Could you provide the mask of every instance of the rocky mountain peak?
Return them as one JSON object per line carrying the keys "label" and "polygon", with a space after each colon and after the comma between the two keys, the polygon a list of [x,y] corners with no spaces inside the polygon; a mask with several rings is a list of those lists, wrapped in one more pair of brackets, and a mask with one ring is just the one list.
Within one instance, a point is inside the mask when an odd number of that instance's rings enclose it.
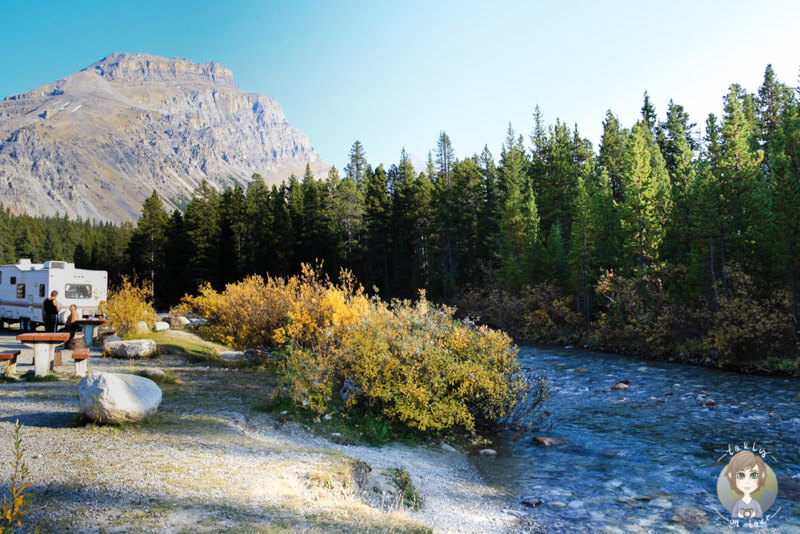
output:
{"label": "rocky mountain peak", "polygon": [[85,69],[105,78],[109,81],[118,83],[157,82],[179,83],[184,82],[195,82],[204,80],[220,86],[238,88],[234,82],[232,71],[215,62],[197,64],[182,58],[166,58],[144,54],[124,54],[116,53],[108,56]]}
{"label": "rocky mountain peak", "polygon": [[328,171],[304,133],[289,124],[279,104],[272,97],[244,92],[235,84],[232,71],[215,62],[197,64],[183,58],[166,58],[141,54],[112,54],[75,74],[0,102],[0,203],[13,210],[37,214],[67,214],[71,216],[121,222],[138,218],[143,200],[156,189],[169,207],[182,208],[203,179],[220,189],[236,183],[247,184],[255,172],[272,184],[286,180],[291,174],[302,175],[307,164],[321,178]]}

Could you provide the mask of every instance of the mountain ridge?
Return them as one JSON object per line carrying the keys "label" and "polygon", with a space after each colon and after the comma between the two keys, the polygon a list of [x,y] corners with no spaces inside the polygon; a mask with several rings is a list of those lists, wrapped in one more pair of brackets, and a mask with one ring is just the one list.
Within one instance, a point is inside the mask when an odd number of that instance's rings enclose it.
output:
{"label": "mountain ridge", "polygon": [[231,70],[215,62],[198,64],[182,58],[167,58],[142,54],[112,54],[78,72],[26,92],[8,96],[0,104],[0,203],[14,211],[40,215],[66,214],[72,217],[120,222],[137,220],[143,200],[156,189],[169,208],[181,208],[204,179],[219,189],[238,183],[247,185],[253,173],[260,173],[268,183],[279,183],[293,174],[302,175],[307,164],[321,178],[328,170],[304,133],[290,125],[277,101],[267,95],[243,92],[236,84]]}

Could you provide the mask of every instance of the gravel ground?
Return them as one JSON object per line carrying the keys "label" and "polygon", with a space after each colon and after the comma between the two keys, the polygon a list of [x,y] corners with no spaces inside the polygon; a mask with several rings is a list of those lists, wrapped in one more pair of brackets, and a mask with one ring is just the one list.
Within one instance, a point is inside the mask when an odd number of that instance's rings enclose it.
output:
{"label": "gravel ground", "polygon": [[[25,527],[39,526],[43,533],[202,532],[448,532],[459,533],[528,532],[538,527],[520,523],[508,504],[511,497],[505,489],[484,484],[473,463],[492,459],[445,452],[436,447],[411,447],[395,444],[379,448],[337,444],[297,423],[283,422],[254,408],[263,398],[264,374],[193,362],[181,356],[167,355],[155,360],[132,362],[101,358],[99,350],[92,350],[89,371],[128,372],[148,368],[160,369],[182,380],[180,384],[163,384],[164,397],[158,414],[148,423],[118,426],[89,426],[78,421],[78,384],[71,361],[56,371],[60,381],[0,383],[0,452],[0,484],[8,486],[14,421],[23,423],[22,437],[32,496]],[[397,492],[383,472],[391,468],[406,468],[424,503],[420,511],[411,511],[397,502]],[[31,350],[24,350],[18,370],[21,374],[31,368]],[[12,333],[0,334],[5,349],[18,345]],[[354,476],[354,465],[361,465],[362,476]]]}

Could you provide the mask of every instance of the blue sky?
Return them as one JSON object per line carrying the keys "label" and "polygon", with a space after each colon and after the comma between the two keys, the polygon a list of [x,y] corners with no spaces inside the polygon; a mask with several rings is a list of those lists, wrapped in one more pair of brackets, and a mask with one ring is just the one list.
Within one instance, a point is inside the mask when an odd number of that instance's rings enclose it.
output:
{"label": "blue sky", "polygon": [[82,69],[112,52],[140,52],[201,62],[216,61],[231,69],[241,89],[276,97],[291,123],[306,133],[324,161],[343,169],[352,141],[360,139],[372,165],[397,163],[402,148],[424,160],[443,129],[450,135],[457,157],[467,157],[488,145],[497,159],[509,123],[527,138],[532,128],[532,112],[538,103],[548,124],[560,119],[574,125],[597,146],[606,109],[611,109],[627,127],[636,121],[646,89],[662,118],[670,98],[686,107],[695,123],[702,124],[709,112],[719,113],[728,86],[735,81],[753,93],[760,85],[766,65],[772,63],[781,81],[796,87],[800,65],[800,1],[627,1],[605,2],[445,1],[437,2],[321,1],[317,2],[207,1],[65,2],[0,0],[0,33],[5,44],[1,58],[0,97],[26,91]]}

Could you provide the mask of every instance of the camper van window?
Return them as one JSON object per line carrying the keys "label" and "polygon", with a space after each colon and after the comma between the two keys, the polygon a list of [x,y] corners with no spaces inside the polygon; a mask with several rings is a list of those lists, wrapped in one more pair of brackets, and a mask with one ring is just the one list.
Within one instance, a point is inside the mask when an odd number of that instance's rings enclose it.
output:
{"label": "camper van window", "polygon": [[10,284],[16,284],[16,277],[12,276],[11,278],[10,276]]}
{"label": "camper van window", "polygon": [[16,298],[20,299],[25,298],[26,294],[25,284],[17,284],[16,289]]}
{"label": "camper van window", "polygon": [[39,287],[39,296],[40,298],[45,297],[45,292],[46,288],[44,284],[40,284]]}
{"label": "camper van window", "polygon": [[68,299],[90,299],[92,296],[92,286],[89,284],[67,284],[65,287],[65,297]]}

